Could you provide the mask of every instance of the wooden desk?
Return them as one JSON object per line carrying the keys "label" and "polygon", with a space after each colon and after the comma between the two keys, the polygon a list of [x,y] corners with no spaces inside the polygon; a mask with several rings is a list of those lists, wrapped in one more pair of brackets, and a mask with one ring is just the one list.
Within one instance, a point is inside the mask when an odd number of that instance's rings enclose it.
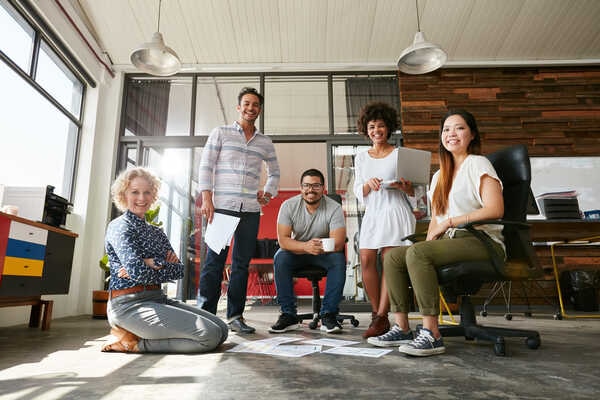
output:
{"label": "wooden desk", "polygon": [[75,240],[78,235],[72,232],[16,216],[0,212],[0,307],[32,306],[29,323],[29,327],[38,327],[41,323],[43,331],[49,329],[53,304],[53,300],[42,300],[41,296],[45,294],[68,294]]}
{"label": "wooden desk", "polygon": [[569,241],[587,237],[600,235],[600,220],[581,219],[579,220],[531,220],[527,221],[531,226],[531,241],[536,242]]}

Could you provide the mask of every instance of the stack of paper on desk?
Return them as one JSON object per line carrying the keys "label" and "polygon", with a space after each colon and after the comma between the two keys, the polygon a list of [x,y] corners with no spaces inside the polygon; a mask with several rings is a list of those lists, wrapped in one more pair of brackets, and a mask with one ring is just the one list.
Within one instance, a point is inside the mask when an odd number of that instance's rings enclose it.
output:
{"label": "stack of paper on desk", "polygon": [[536,199],[542,212],[547,219],[578,219],[582,218],[577,197],[577,192],[573,190],[568,191],[550,192],[542,194],[536,197]]}

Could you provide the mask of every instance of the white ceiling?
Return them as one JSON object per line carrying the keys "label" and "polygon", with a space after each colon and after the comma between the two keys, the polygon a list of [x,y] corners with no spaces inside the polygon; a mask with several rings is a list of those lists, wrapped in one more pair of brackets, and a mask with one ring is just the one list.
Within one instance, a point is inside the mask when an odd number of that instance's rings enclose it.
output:
{"label": "white ceiling", "polygon": [[[166,43],[178,53],[184,65],[184,71],[251,71],[296,70],[394,69],[398,56],[404,48],[410,45],[417,29],[415,0],[162,0],[160,28]],[[448,66],[528,65],[549,64],[555,65],[600,63],[600,0],[419,0],[420,28],[429,41],[439,44],[448,54]],[[68,1],[68,12],[77,13],[75,20],[86,25],[82,30],[91,32],[101,50],[109,56],[113,69],[119,71],[133,71],[129,58],[130,52],[144,42],[148,41],[157,29],[159,0],[57,0],[63,2]]]}

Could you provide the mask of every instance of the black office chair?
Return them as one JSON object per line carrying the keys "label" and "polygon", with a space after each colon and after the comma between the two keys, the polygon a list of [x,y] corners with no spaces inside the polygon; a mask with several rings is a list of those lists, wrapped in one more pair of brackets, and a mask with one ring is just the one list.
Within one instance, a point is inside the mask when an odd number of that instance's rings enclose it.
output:
{"label": "black office chair", "polygon": [[[294,271],[293,276],[295,277],[308,279],[311,283],[312,289],[312,313],[297,314],[298,322],[305,320],[312,320],[308,325],[310,329],[316,329],[320,320],[321,300],[319,286],[319,281],[323,278],[327,276],[327,271],[320,267],[309,264]],[[345,314],[338,314],[337,319],[341,324],[344,320],[350,320],[350,323],[355,327],[359,326],[359,322],[353,315]],[[328,194],[326,195],[341,204],[342,200],[340,194]]]}
{"label": "black office chair", "polygon": [[[530,162],[526,146],[516,145],[487,155],[503,184],[503,193],[505,212],[502,220],[477,221],[459,226],[471,232],[489,248],[490,260],[478,262],[465,262],[448,265],[438,269],[437,274],[444,298],[453,303],[460,295],[460,325],[440,325],[441,336],[464,336],[468,340],[480,339],[494,342],[494,353],[500,357],[506,354],[504,337],[524,337],[526,345],[531,349],[536,349],[542,344],[538,331],[482,326],[477,324],[474,308],[470,296],[478,292],[483,283],[532,279],[541,275],[542,271],[538,264],[530,241],[529,226],[525,223],[531,176]],[[507,254],[507,261],[496,256],[489,243],[489,239],[485,234],[473,227],[485,224],[502,224]],[[416,235],[412,236],[411,240],[416,239]]]}

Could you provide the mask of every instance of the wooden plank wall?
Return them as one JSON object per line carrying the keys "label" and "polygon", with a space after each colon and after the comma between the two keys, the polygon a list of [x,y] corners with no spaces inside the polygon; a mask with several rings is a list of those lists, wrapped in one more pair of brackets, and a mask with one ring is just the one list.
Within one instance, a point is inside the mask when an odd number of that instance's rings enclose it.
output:
{"label": "wooden plank wall", "polygon": [[425,75],[411,75],[399,73],[401,107],[400,114],[405,146],[425,149],[433,152],[433,174],[438,168],[438,136],[440,120],[449,108],[463,108],[471,112],[476,117],[482,138],[482,149],[484,154],[517,143],[527,144],[531,156],[600,156],[600,66],[574,67],[478,68],[451,68],[441,69]]}
{"label": "wooden plank wall", "polygon": [[[463,108],[471,112],[476,117],[482,138],[482,150],[484,154],[518,143],[527,144],[530,156],[600,156],[600,66],[569,67],[444,68],[425,75],[411,75],[399,73],[399,81],[401,104],[400,115],[405,146],[432,151],[432,174],[439,169],[438,138],[440,120],[449,108]],[[600,250],[572,251],[560,249],[557,259],[561,270],[596,267],[599,259]],[[543,296],[556,295],[548,247],[535,248],[539,261],[548,274],[537,285],[542,291],[529,291],[532,296],[529,300],[535,304],[544,304]],[[526,300],[518,294],[523,290],[515,290],[513,304],[523,304]],[[490,287],[484,287],[477,296],[481,303],[489,291]]]}

